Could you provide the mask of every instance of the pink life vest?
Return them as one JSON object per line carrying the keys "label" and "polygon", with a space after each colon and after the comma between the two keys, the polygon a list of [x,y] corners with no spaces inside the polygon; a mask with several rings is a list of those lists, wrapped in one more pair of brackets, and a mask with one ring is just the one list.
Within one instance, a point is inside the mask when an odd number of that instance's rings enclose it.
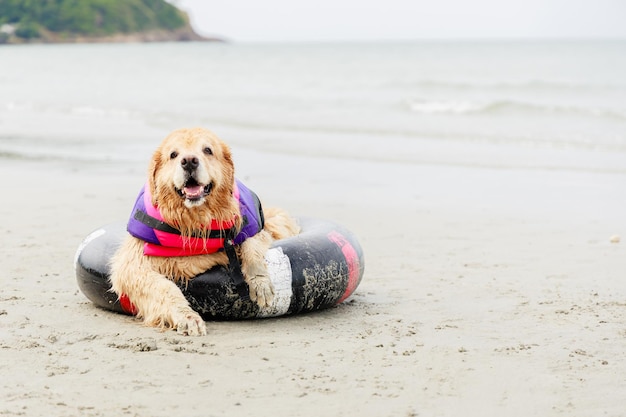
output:
{"label": "pink life vest", "polygon": [[144,241],[144,254],[150,256],[165,256],[170,257],[189,256],[214,253],[224,249],[225,240],[231,240],[233,244],[239,244],[249,237],[259,232],[263,227],[264,220],[261,206],[257,196],[240,182],[236,180],[233,192],[233,196],[239,201],[243,222],[242,228],[239,232],[235,226],[236,217],[228,221],[219,222],[212,218],[208,230],[204,224],[189,237],[183,236],[177,228],[165,222],[158,208],[152,204],[152,197],[148,186],[144,186],[137,198],[127,229],[130,234]]}

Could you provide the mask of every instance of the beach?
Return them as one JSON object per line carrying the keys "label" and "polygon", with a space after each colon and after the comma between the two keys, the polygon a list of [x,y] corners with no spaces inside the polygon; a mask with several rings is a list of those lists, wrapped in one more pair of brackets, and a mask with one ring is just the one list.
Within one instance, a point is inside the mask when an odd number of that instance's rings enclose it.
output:
{"label": "beach", "polygon": [[[419,116],[430,129],[424,138],[387,131],[379,120],[363,125],[364,132],[346,131],[347,118],[324,122],[327,110],[319,110],[320,130],[297,130],[308,123],[293,109],[288,127],[269,129],[286,103],[259,90],[267,109],[260,115],[261,101],[248,103],[240,118],[252,120],[245,127],[232,121],[229,107],[221,114],[202,118],[192,113],[201,96],[184,103],[190,111],[164,113],[168,100],[155,102],[150,118],[141,113],[154,93],[129,94],[124,112],[104,91],[115,82],[94,83],[94,105],[75,98],[78,88],[60,96],[55,84],[37,103],[10,86],[0,105],[0,254],[0,371],[0,416],[128,416],[283,416],[353,415],[368,416],[560,416],[623,416],[626,387],[626,221],[626,139],[614,129],[625,124],[614,112],[596,125],[580,122],[580,137],[564,136],[532,146],[530,140],[490,142],[487,134],[462,140],[452,136],[452,127],[438,137],[433,127],[449,125],[439,114]],[[260,196],[264,204],[283,207],[293,215],[326,218],[341,223],[356,234],[365,254],[365,275],[353,296],[335,308],[307,314],[249,321],[207,322],[207,337],[189,337],[145,327],[136,319],[97,308],[77,288],[73,261],[78,245],[92,231],[107,223],[126,221],[139,188],[143,185],[150,152],[172,128],[199,124],[217,131],[232,147],[237,175]],[[459,130],[492,123],[485,117],[448,108],[449,117],[459,121]],[[541,125],[547,114],[519,116],[550,133],[559,123]],[[500,128],[524,126],[510,112],[500,116]],[[346,112],[351,101],[342,96],[336,113]],[[13,59],[39,50],[12,49]],[[0,82],[16,76],[0,72]],[[37,47],[50,56],[57,50]],[[585,142],[588,137],[600,138],[596,144]],[[220,48],[219,56],[236,53]]]}
{"label": "beach", "polygon": [[[298,316],[253,321],[208,323],[207,337],[191,338],[143,327],[135,319],[95,308],[76,288],[72,259],[79,242],[94,228],[126,217],[142,173],[88,172],[26,161],[3,161],[1,178],[18,180],[2,182],[3,287],[1,302],[3,374],[1,415],[229,415],[313,415],[324,414],[385,415],[620,415],[623,410],[626,340],[623,318],[626,300],[624,245],[609,243],[610,236],[625,233],[620,214],[591,209],[563,215],[557,211],[504,209],[496,196],[473,207],[420,193],[420,186],[406,196],[385,195],[385,183],[398,175],[414,174],[416,183],[433,181],[445,169],[400,167],[383,178],[374,174],[379,166],[354,167],[350,176],[365,177],[361,184],[338,181],[331,175],[315,184],[317,160],[306,160],[312,188],[292,185],[284,191],[281,176],[269,176],[249,157],[249,180],[265,198],[298,214],[312,214],[342,222],[358,235],[366,255],[366,275],[353,297],[335,309]],[[566,205],[613,204],[611,185],[588,178],[589,185],[570,188],[557,198],[573,199]],[[557,177],[554,189],[539,190],[546,196],[564,186]],[[339,199],[340,189],[353,189]]]}

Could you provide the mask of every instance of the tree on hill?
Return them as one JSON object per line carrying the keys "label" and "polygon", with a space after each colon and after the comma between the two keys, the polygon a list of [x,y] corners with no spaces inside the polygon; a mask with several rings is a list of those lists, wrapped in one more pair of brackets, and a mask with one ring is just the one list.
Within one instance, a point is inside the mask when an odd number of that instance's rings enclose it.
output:
{"label": "tree on hill", "polygon": [[153,30],[174,30],[182,28],[188,24],[186,16],[183,12],[163,0],[0,0],[0,25],[5,24],[16,25],[15,35],[26,39],[39,37],[41,30],[67,35],[95,36],[104,36],[120,33],[128,34]]}

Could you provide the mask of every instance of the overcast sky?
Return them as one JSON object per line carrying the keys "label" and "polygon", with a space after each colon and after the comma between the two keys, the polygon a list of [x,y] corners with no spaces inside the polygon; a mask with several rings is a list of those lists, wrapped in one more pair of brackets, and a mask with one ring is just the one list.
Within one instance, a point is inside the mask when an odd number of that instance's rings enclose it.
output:
{"label": "overcast sky", "polygon": [[363,40],[522,38],[626,38],[626,0],[308,0],[169,0],[189,13],[195,30],[204,35],[216,35],[235,41],[308,41]]}

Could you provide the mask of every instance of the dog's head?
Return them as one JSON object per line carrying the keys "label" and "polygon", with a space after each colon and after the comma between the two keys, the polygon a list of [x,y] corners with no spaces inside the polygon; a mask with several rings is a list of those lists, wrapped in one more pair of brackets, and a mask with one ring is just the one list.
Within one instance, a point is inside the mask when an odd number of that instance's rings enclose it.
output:
{"label": "dog's head", "polygon": [[159,207],[166,220],[168,213],[175,217],[180,217],[175,213],[210,210],[214,216],[221,217],[218,213],[225,210],[232,213],[232,195],[234,183],[234,167],[229,147],[210,131],[200,128],[176,130],[166,137],[153,155],[148,174],[148,185],[152,194],[153,204]]}

